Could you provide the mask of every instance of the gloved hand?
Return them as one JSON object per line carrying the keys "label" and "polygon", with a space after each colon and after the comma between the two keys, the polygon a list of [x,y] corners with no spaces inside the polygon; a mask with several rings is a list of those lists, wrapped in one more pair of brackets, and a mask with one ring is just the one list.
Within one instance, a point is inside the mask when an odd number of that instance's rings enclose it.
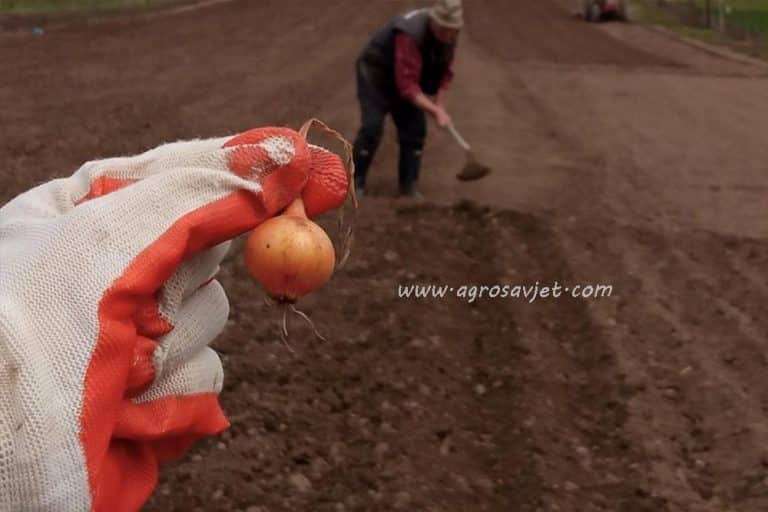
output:
{"label": "gloved hand", "polygon": [[232,138],[190,141],[164,145],[138,156],[87,162],[70,178],[54,180],[24,193],[0,209],[0,510],[99,511],[138,511],[156,485],[159,463],[183,454],[195,439],[220,432],[228,426],[217,399],[222,386],[222,366],[209,344],[224,327],[229,305],[221,285],[213,279],[230,240],[278,213],[301,193],[310,215],[340,206],[346,196],[347,178],[340,158],[327,151],[307,144],[297,132],[280,127],[252,130]]}

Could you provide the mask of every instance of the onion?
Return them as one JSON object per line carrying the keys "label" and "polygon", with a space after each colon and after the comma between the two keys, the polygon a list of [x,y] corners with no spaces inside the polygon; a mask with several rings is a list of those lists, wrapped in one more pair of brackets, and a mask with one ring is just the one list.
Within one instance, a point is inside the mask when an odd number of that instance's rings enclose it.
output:
{"label": "onion", "polygon": [[264,286],[271,298],[283,303],[291,303],[324,285],[332,275],[335,264],[335,252],[331,240],[322,228],[307,217],[302,200],[299,198],[290,205],[283,214],[263,222],[249,236],[245,245],[245,262],[252,275]]}

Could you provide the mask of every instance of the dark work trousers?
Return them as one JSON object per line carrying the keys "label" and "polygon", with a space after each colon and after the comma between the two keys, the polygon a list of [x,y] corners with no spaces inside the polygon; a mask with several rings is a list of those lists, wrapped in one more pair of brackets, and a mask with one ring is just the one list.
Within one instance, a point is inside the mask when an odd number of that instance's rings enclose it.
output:
{"label": "dark work trousers", "polygon": [[364,188],[368,171],[381,139],[386,115],[391,114],[397,130],[398,142],[400,147],[399,164],[399,190],[403,195],[415,191],[417,186],[422,152],[426,135],[426,120],[424,112],[409,101],[399,97],[390,99],[380,92],[368,81],[362,63],[357,63],[357,90],[361,113],[361,125],[354,143],[355,185],[359,188]]}

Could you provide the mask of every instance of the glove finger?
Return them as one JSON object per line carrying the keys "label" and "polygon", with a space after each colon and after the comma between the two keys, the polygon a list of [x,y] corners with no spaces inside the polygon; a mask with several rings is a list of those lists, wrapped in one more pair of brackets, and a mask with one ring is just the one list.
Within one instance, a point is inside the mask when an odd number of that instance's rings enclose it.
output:
{"label": "glove finger", "polygon": [[222,163],[226,161],[226,154],[221,149],[229,138],[214,138],[202,140],[184,141],[161,145],[142,154],[134,156],[110,158],[88,162],[75,172],[67,182],[66,206],[73,207],[86,200],[96,198],[128,185],[175,168],[225,168]]}
{"label": "glove finger", "polygon": [[184,360],[183,364],[171,368],[160,376],[146,392],[133,400],[134,403],[140,404],[155,401],[171,395],[176,396],[194,395],[208,393],[220,393],[223,383],[223,371],[221,361],[217,353],[208,346],[202,348],[190,357]]}
{"label": "glove finger", "polygon": [[184,301],[196,294],[201,288],[211,282],[219,271],[219,265],[228,252],[232,241],[226,241],[196,255],[182,263],[178,269],[173,275],[163,286],[159,296],[158,304],[160,315],[173,325],[179,325],[175,319]]}
{"label": "glove finger", "polygon": [[[228,240],[183,262],[178,272],[164,284],[164,288],[171,286],[178,282],[182,291],[180,299],[184,300],[190,297],[215,277],[219,270],[219,266],[228,253],[232,244],[232,240]],[[181,304],[172,299],[173,294],[164,290],[161,304],[171,319],[178,307],[174,310],[171,305]],[[167,306],[162,303],[168,301]]]}
{"label": "glove finger", "polygon": [[192,257],[182,263],[154,297],[148,297],[140,303],[139,308],[135,316],[138,334],[147,338],[156,339],[170,332],[175,324],[175,318],[184,301],[202,287],[214,279],[218,273],[220,264],[231,246],[231,242],[227,241]]}
{"label": "glove finger", "polygon": [[158,340],[158,345],[154,359],[157,378],[161,378],[164,374],[172,371],[197,352],[212,342],[224,329],[229,313],[229,303],[223,288],[219,282],[214,280],[199,290],[183,303],[174,320],[174,329],[169,333]]}
{"label": "glove finger", "polygon": [[222,379],[221,365],[217,356],[210,348],[205,348],[183,366],[165,377],[165,384],[158,384],[167,387],[168,391],[160,393],[157,400],[142,402],[127,400],[122,401],[119,417],[107,450],[99,487],[95,501],[102,504],[93,510],[107,509],[118,503],[130,510],[137,510],[147,499],[157,483],[158,463],[180,457],[197,439],[219,433],[229,426],[219,404],[217,392],[194,392],[197,387],[220,390]]}
{"label": "glove finger", "polygon": [[337,208],[342,205],[348,195],[349,181],[347,173],[341,158],[334,153],[318,146],[310,145],[310,150],[313,171],[310,175],[307,183],[302,192],[302,197],[307,214],[312,217]]}
{"label": "glove finger", "polygon": [[[112,158],[90,161],[84,164],[70,177],[50,181],[21,194],[2,208],[1,220],[12,221],[16,219],[30,220],[51,219],[66,213],[85,200],[101,196],[142,179],[165,171],[170,168],[187,167],[210,166],[211,156],[221,152],[222,147],[231,137],[184,141],[162,145],[139,155]],[[5,224],[0,221],[0,229]]]}
{"label": "glove finger", "polygon": [[[183,263],[157,294],[157,298],[151,297],[141,302],[135,318],[139,338],[134,350],[134,356],[128,379],[126,395],[132,397],[144,392],[156,377],[161,374],[166,360],[169,356],[173,365],[175,360],[184,357],[190,352],[208,344],[222,331],[230,309],[224,290],[219,283],[212,284],[218,269],[232,242],[227,241],[192,257]],[[180,355],[175,353],[183,347],[188,347]],[[196,299],[187,301],[191,296]]]}
{"label": "glove finger", "polygon": [[[206,416],[206,412],[214,415],[219,409],[217,398],[223,383],[223,372],[221,362],[215,351],[208,347],[204,347],[181,365],[165,373],[153,383],[145,393],[133,399],[123,401],[121,411],[113,434],[114,438],[137,440],[157,439],[186,432],[211,435],[212,425],[219,429],[226,428],[226,421],[215,417],[212,422]],[[206,411],[205,407],[215,406],[214,410]]]}
{"label": "glove finger", "polygon": [[132,364],[128,379],[127,396],[134,397],[145,392],[155,380],[161,379],[164,374],[172,371],[213,341],[224,328],[229,312],[229,303],[223,288],[215,279],[199,289],[180,305],[172,319],[173,328],[166,334],[158,338],[156,342],[144,336],[136,345]]}

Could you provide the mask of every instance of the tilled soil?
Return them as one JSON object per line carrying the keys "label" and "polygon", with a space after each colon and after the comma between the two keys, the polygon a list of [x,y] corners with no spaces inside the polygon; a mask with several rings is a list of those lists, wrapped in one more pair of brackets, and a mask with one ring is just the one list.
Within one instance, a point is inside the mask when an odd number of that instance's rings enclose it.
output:
{"label": "tilled soil", "polygon": [[[265,307],[262,293],[247,275],[236,244],[219,277],[230,295],[232,317],[216,345],[226,367],[222,403],[233,425],[222,437],[199,442],[187,456],[167,466],[147,510],[340,511],[539,511],[758,512],[768,509],[768,387],[765,383],[768,278],[765,163],[768,159],[768,73],[765,66],[726,58],[638,25],[587,24],[572,17],[573,3],[466,0],[467,20],[449,106],[459,127],[494,174],[479,182],[463,184],[452,178],[463,162],[461,151],[434,128],[428,140],[422,179],[427,202],[415,204],[393,198],[396,152],[390,129],[372,171],[370,192],[359,210],[353,258],[327,287],[299,304],[329,341],[319,343],[298,317],[291,317],[291,351],[279,342],[280,310]],[[266,124],[297,126],[316,115],[352,138],[357,121],[352,68],[357,52],[380,23],[413,4],[403,1],[365,2],[337,0],[312,11],[301,1],[241,0],[174,14],[62,19],[36,37],[19,22],[0,36],[0,204],[37,183],[69,173],[87,159],[138,152],[168,140],[223,135]],[[417,299],[398,298],[398,284],[527,285],[611,284],[613,295],[599,299]]]}

